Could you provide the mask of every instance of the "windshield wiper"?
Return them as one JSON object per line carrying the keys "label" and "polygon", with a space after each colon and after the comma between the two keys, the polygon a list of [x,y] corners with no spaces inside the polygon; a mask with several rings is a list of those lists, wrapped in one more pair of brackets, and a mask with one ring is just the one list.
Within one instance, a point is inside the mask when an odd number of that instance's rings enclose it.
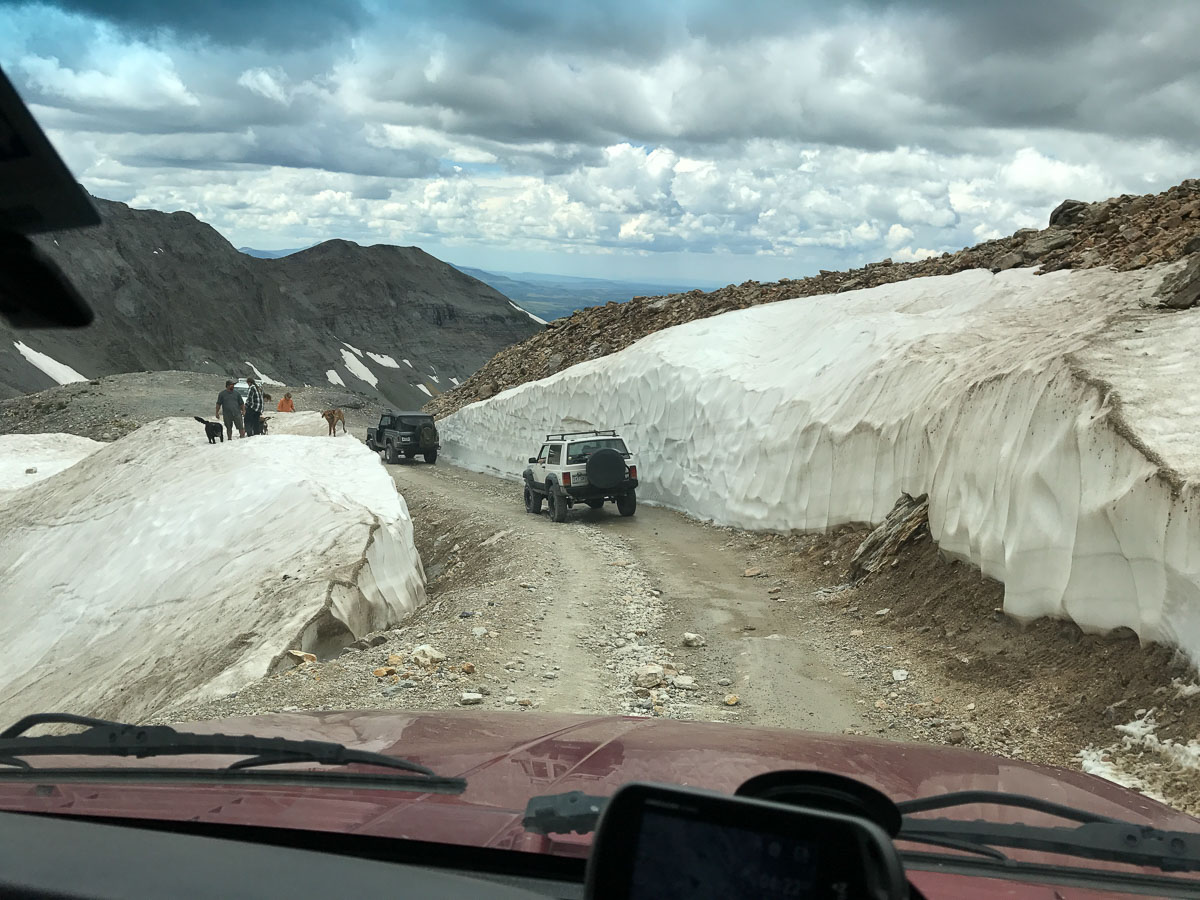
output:
{"label": "windshield wiper", "polygon": [[[356,750],[334,742],[243,735],[201,734],[177,731],[169,726],[142,726],[68,714],[48,713],[27,716],[0,733],[0,768],[0,781],[36,779],[50,781],[85,781],[97,778],[148,781],[197,780],[223,782],[234,776],[239,780],[267,784],[311,784],[315,780],[347,786],[364,786],[419,790],[434,793],[461,793],[466,788],[466,779],[440,776],[426,766],[405,759],[369,751]],[[75,755],[134,757],[139,758],[188,755],[235,756],[246,757],[219,769],[185,769],[108,767],[96,769],[32,767],[27,757]],[[310,770],[279,772],[248,771],[288,763],[314,763],[324,766],[364,765],[403,771],[408,775],[316,772]],[[39,724],[69,724],[87,726],[85,731],[66,735],[24,736],[26,731]]]}
{"label": "windshield wiper", "polygon": [[[985,791],[965,791],[909,801],[896,804],[905,817],[897,840],[946,845],[1005,847],[1053,853],[1082,858],[1154,867],[1166,872],[1200,872],[1200,833],[1163,830],[1088,812],[1035,797]],[[1080,823],[1073,827],[1034,826],[1021,823],[995,823],[982,820],[937,819],[915,818],[912,813],[943,809],[969,804],[991,804],[1032,810]]]}

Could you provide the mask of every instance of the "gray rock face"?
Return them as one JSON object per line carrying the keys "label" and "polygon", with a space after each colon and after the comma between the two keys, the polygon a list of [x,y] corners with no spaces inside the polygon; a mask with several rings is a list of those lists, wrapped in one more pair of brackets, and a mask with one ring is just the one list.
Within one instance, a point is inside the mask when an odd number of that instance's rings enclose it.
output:
{"label": "gray rock face", "polygon": [[1074,238],[1073,234],[1067,229],[1052,228],[1026,241],[1021,250],[1026,260],[1035,260],[1047,253],[1067,246],[1073,242]]}
{"label": "gray rock face", "polygon": [[1200,304],[1200,255],[1196,255],[1183,270],[1164,280],[1156,295],[1161,306],[1173,309],[1186,309]]}
{"label": "gray rock face", "polygon": [[[268,377],[290,385],[336,386],[325,374],[332,369],[348,389],[380,396],[396,407],[415,408],[467,377],[501,349],[542,329],[497,291],[415,247],[361,246],[336,239],[280,259],[259,259],[239,252],[214,230],[188,213],[135,210],[121,203],[95,199],[104,223],[95,228],[38,237],[37,244],[65,271],[97,313],[94,325],[81,331],[14,332],[0,321],[0,398],[48,388],[55,382],[15,351],[13,341],[21,341],[90,378],[121,372],[175,369],[233,375],[252,374],[250,362]],[[371,358],[368,353],[390,356],[397,366]]]}

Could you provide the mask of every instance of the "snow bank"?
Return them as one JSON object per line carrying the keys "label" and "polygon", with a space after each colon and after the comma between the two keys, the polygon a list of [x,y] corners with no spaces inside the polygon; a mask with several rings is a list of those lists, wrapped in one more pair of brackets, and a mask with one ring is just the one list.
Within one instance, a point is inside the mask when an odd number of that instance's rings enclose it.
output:
{"label": "snow bank", "polygon": [[[30,486],[74,465],[105,444],[87,438],[66,434],[15,434],[0,436],[0,491],[14,490]],[[27,473],[29,468],[35,468],[37,472]]]}
{"label": "snow bank", "polygon": [[1012,270],[996,275],[977,270],[828,296],[773,303],[681,325],[649,336],[618,354],[581,364],[466,407],[439,423],[445,457],[469,468],[517,477],[546,431],[573,427],[621,427],[640,457],[641,497],[725,524],[754,529],[818,531],[850,522],[879,522],[902,492],[930,495],[931,530],[944,551],[973,562],[1006,585],[1005,609],[1016,617],[1063,616],[1092,631],[1128,625],[1143,638],[1174,643],[1200,662],[1200,508],[1193,485],[1200,481],[1200,406],[1193,399],[1194,348],[1200,344],[1200,310],[1165,313],[1141,307],[1170,268],[1133,272]]}
{"label": "snow bank", "polygon": [[[400,622],[424,599],[424,578],[406,506],[377,457],[356,441],[277,434],[208,446],[198,425],[188,418],[157,421],[112,444],[105,444],[72,467],[33,486],[0,495],[0,607],[7,625],[0,635],[0,720],[9,721],[26,712],[54,709],[135,719],[176,704],[225,695],[273,670],[289,647],[325,653],[356,636]],[[288,416],[299,428],[316,413]]]}
{"label": "snow bank", "polygon": [[[269,420],[268,424],[269,436],[273,437],[279,435],[296,435],[314,437],[328,437],[328,423],[318,411],[301,411],[293,413],[285,413],[273,411],[267,414]],[[339,425],[336,437],[341,437],[345,434]]]}
{"label": "snow bank", "polygon": [[19,341],[13,341],[14,346],[23,357],[41,371],[61,385],[74,382],[88,381],[88,378],[67,365],[58,361],[47,355],[31,348]]}

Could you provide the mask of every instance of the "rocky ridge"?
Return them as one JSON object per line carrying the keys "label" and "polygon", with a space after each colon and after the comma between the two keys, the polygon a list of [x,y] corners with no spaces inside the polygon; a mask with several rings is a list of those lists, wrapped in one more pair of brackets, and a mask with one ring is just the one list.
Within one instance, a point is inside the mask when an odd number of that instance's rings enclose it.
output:
{"label": "rocky ridge", "polygon": [[[844,272],[822,271],[817,276],[766,283],[750,281],[709,292],[699,291],[656,297],[636,297],[627,303],[588,308],[550,324],[544,331],[497,354],[461,386],[431,400],[424,408],[438,417],[522,383],[546,377],[569,366],[616,352],[649,334],[682,323],[756,305],[800,297],[832,294],[921,277],[950,274],[982,267],[997,272],[1016,267],[1040,267],[1041,274],[1061,269],[1109,266],[1121,271],[1172,262],[1200,250],[1200,179],[1190,179],[1157,195],[1123,195],[1092,204],[1068,199],[1053,210],[1046,229],[1020,229],[1012,235],[916,262],[898,264],[888,259]],[[1193,304],[1200,295],[1200,274],[1190,279],[1183,275],[1173,294],[1163,298],[1163,306],[1177,308]]]}

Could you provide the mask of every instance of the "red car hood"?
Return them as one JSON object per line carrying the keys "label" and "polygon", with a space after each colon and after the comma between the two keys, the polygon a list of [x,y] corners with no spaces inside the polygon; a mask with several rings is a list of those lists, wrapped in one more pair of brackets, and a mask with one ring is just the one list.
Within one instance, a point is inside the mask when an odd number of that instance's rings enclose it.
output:
{"label": "red car hood", "polygon": [[[1039,766],[952,748],[765,728],[643,718],[504,712],[347,711],[290,713],[183,725],[180,730],[327,740],[419,761],[442,775],[464,775],[469,787],[459,796],[326,788],[116,784],[39,786],[0,784],[1,809],[199,821],[332,831],[581,856],[586,854],[590,836],[544,836],[525,833],[521,821],[529,797],[577,790],[605,796],[630,780],[669,782],[731,792],[753,775],[780,769],[816,769],[851,776],[876,787],[896,801],[955,791],[990,790],[1035,796],[1093,812],[1168,829],[1200,831],[1200,821],[1119,786],[1080,772]],[[958,808],[947,813],[954,817],[1061,825],[1037,813],[989,805]],[[174,757],[162,764],[212,766],[213,760]]]}

